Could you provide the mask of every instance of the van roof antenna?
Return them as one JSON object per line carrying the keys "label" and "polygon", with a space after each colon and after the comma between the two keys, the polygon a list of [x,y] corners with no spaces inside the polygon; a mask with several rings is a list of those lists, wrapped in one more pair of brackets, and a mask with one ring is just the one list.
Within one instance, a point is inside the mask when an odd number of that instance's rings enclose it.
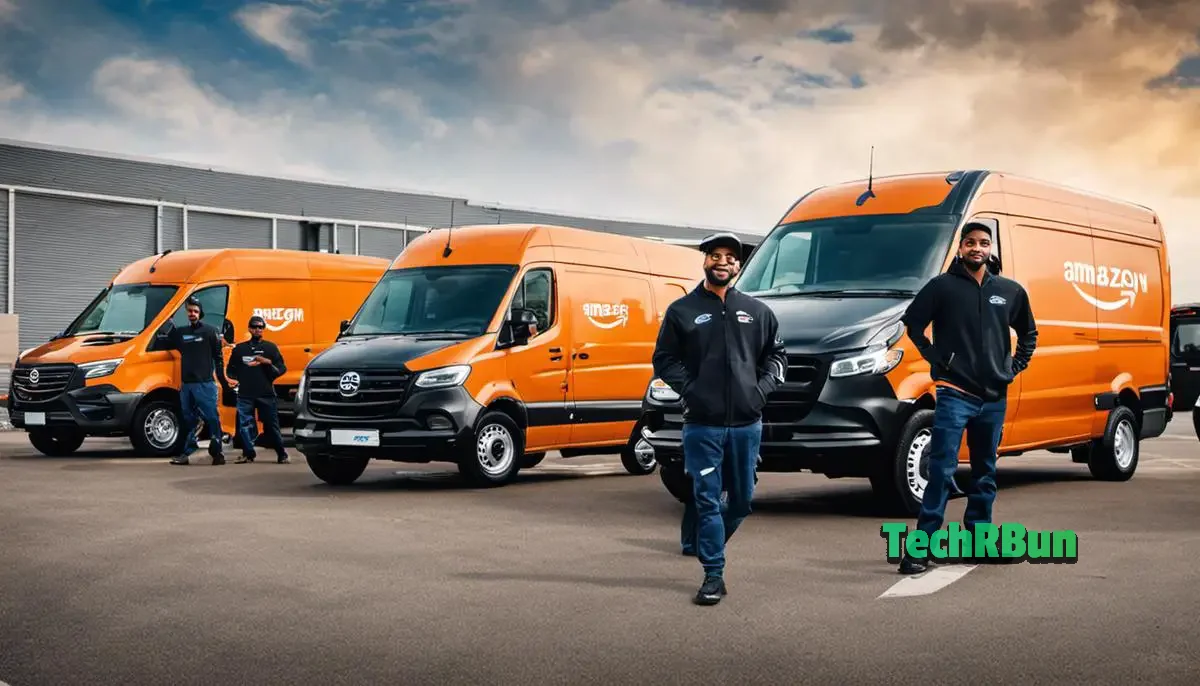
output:
{"label": "van roof antenna", "polygon": [[448,229],[447,240],[442,254],[443,258],[447,258],[452,254],[451,241],[453,227],[452,223]]}
{"label": "van roof antenna", "polygon": [[861,206],[866,203],[869,199],[877,197],[876,196],[873,191],[873,154],[874,146],[871,146],[870,150],[869,173],[867,190],[856,199],[856,206]]}
{"label": "van roof antenna", "polygon": [[151,265],[149,269],[149,273],[155,273],[156,267],[157,262],[167,255],[173,251],[171,249],[167,249],[157,257]]}

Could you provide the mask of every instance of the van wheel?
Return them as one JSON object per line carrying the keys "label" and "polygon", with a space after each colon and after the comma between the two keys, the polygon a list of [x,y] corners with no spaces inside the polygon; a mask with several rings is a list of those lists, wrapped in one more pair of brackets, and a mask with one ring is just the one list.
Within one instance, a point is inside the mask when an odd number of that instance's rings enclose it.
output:
{"label": "van wheel", "polygon": [[181,412],[178,406],[165,400],[156,400],[141,405],[134,414],[130,429],[130,439],[138,455],[153,457],[164,457],[177,455],[182,448],[185,438]]}
{"label": "van wheel", "polygon": [[67,456],[75,452],[83,443],[85,436],[81,431],[70,429],[38,429],[29,431],[29,440],[35,449],[47,456],[60,457]]}
{"label": "van wheel", "polygon": [[507,414],[497,411],[488,411],[478,420],[474,435],[474,443],[464,447],[464,453],[459,461],[459,471],[473,486],[498,486],[512,481],[521,467],[521,458],[524,454],[524,435],[516,424]]}
{"label": "van wheel", "polygon": [[1194,431],[1198,439],[1200,439],[1200,407],[1195,407],[1192,411],[1192,419]]}
{"label": "van wheel", "polygon": [[521,462],[521,468],[523,469],[535,467],[543,461],[546,456],[546,452],[536,452],[532,453],[525,453],[525,454]]}
{"label": "van wheel", "polygon": [[1110,413],[1103,436],[1092,444],[1088,464],[1090,471],[1095,478],[1106,481],[1126,481],[1132,478],[1138,464],[1140,452],[1137,417],[1129,407],[1118,406]]}
{"label": "van wheel", "polygon": [[307,464],[311,472],[325,483],[337,486],[351,485],[362,475],[370,461],[370,457],[357,457],[335,458],[325,455],[313,454],[305,456]]}
{"label": "van wheel", "polygon": [[693,486],[691,478],[684,472],[683,462],[664,462],[659,465],[660,478],[666,490],[680,502],[686,504],[693,500]]}
{"label": "van wheel", "polygon": [[879,472],[869,478],[877,500],[890,513],[911,517],[919,513],[928,477],[929,449],[932,438],[934,410],[922,409],[916,411],[904,425],[892,459],[880,467]]}
{"label": "van wheel", "polygon": [[628,473],[635,475],[647,475],[652,473],[658,466],[653,448],[641,433],[643,425],[640,420],[634,428],[629,440],[621,453],[621,462]]}

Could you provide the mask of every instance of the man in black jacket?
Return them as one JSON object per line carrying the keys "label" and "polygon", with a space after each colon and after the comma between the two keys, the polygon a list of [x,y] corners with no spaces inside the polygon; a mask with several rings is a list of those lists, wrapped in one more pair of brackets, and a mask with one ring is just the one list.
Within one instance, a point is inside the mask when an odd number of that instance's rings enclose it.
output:
{"label": "man in black jacket", "polygon": [[[918,292],[903,318],[910,338],[928,363],[936,386],[936,404],[931,437],[928,478],[916,527],[930,536],[941,528],[964,431],[970,452],[971,476],[963,522],[966,529],[991,521],[996,489],[996,461],[1007,409],[1007,389],[1017,375],[1028,367],[1037,344],[1037,330],[1028,295],[1019,283],[989,271],[994,226],[974,220],[961,229],[959,254],[946,273],[936,276]],[[898,571],[908,574],[924,572],[932,563],[904,556]],[[1011,352],[1010,327],[1018,336],[1015,354]],[[933,342],[923,333],[932,322]]]}
{"label": "man in black jacket", "polygon": [[[653,357],[654,373],[680,395],[684,415],[683,442],[685,471],[692,477],[694,510],[685,513],[684,537],[694,511],[696,551],[705,575],[694,601],[699,604],[714,605],[727,593],[724,581],[725,544],[750,512],[762,431],[761,416],[768,397],[785,379],[787,361],[775,314],[762,303],[729,285],[739,271],[743,244],[733,234],[716,234],[701,243],[706,279],[691,292],[672,303],[666,310]],[[723,490],[729,495],[723,512],[721,500]]]}
{"label": "man in black jacket", "polygon": [[242,455],[235,461],[240,464],[254,461],[256,454],[254,442],[256,438],[255,423],[256,409],[271,445],[275,448],[278,463],[285,464],[289,462],[280,430],[277,403],[273,382],[287,370],[278,346],[264,339],[265,321],[260,315],[251,316],[248,324],[250,339],[235,346],[231,354],[226,374],[237,382],[237,396],[238,433],[242,444]]}
{"label": "man in black jacket", "polygon": [[202,321],[203,311],[198,299],[190,296],[184,303],[189,324],[185,327],[171,327],[162,338],[162,349],[176,350],[180,352],[181,370],[180,399],[186,440],[181,454],[172,460],[172,464],[189,465],[189,455],[198,448],[195,436],[198,418],[206,424],[210,434],[208,451],[215,465],[225,465],[221,439],[223,435],[217,407],[218,395],[213,379],[214,370],[223,390],[229,388],[222,362],[222,341],[220,333],[216,329]]}

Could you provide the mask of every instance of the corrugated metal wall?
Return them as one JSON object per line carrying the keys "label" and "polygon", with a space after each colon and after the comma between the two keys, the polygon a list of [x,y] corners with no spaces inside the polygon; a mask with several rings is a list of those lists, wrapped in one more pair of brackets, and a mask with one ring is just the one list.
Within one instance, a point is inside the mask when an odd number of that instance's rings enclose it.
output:
{"label": "corrugated metal wall", "polygon": [[271,223],[269,219],[241,217],[189,211],[187,215],[188,249],[235,248],[271,248]]}
{"label": "corrugated metal wall", "polygon": [[155,208],[151,207],[33,195],[18,193],[16,200],[16,312],[21,315],[19,337],[22,350],[40,344],[65,327],[120,270],[131,261],[154,254]]}
{"label": "corrugated metal wall", "polygon": [[8,258],[8,211],[9,193],[0,188],[0,268],[0,311],[7,312],[7,296],[8,271],[11,267]]}

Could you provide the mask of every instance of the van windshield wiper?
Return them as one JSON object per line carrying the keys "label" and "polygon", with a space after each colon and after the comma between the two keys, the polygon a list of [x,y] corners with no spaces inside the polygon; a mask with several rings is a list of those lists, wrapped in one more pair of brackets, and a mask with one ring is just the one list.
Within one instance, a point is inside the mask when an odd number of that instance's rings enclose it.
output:
{"label": "van windshield wiper", "polygon": [[906,289],[841,289],[839,290],[828,290],[801,292],[800,295],[834,295],[857,296],[871,297],[872,296],[885,296],[910,297],[915,295],[914,291]]}

